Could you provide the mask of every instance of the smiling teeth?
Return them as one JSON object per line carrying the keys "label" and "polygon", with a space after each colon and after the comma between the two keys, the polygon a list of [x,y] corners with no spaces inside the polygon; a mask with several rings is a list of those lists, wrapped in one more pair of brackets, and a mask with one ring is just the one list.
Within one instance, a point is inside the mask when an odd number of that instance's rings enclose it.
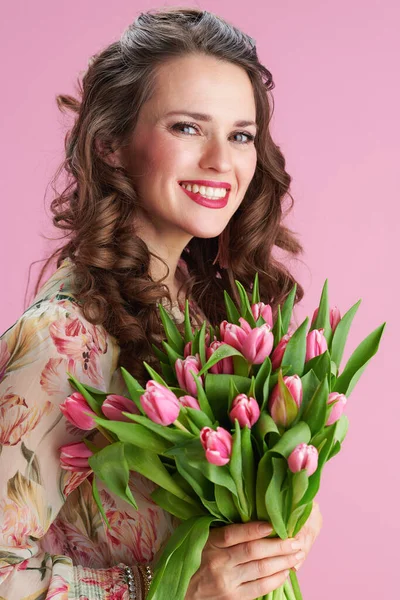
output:
{"label": "smiling teeth", "polygon": [[196,184],[182,183],[181,186],[185,189],[191,192],[195,193],[199,193],[206,198],[211,199],[217,199],[225,197],[227,193],[227,188],[217,188],[206,186],[200,186]]}

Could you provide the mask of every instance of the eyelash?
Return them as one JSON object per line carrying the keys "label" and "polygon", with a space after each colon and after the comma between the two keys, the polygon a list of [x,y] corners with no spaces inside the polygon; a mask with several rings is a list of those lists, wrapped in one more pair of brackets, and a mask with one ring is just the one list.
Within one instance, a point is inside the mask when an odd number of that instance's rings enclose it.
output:
{"label": "eyelash", "polygon": [[[170,128],[176,131],[182,126],[191,127],[197,130],[198,132],[198,128],[195,123],[187,122],[179,122],[175,124]],[[248,142],[242,143],[244,142],[236,142],[242,145],[246,145],[251,143],[255,141],[255,136],[251,134],[246,132],[239,131],[234,133],[236,134],[234,135],[243,135],[247,137],[248,138]],[[191,134],[184,133],[184,134],[189,136],[193,134]]]}

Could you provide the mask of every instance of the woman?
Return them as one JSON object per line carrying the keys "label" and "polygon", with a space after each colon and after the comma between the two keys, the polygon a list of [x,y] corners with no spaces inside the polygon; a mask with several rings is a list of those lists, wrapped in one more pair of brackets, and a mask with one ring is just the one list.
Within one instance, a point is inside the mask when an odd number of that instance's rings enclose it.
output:
{"label": "woman", "polygon": [[[283,156],[269,134],[271,75],[258,61],[255,46],[249,37],[213,14],[195,9],[168,9],[141,15],[122,37],[94,58],[84,76],[80,102],[69,96],[58,96],[58,105],[74,110],[77,119],[65,142],[66,156],[62,167],[70,179],[64,192],[52,201],[53,224],[66,231],[68,241],[46,262],[57,256],[57,270],[37,293],[32,305],[0,339],[0,431],[2,448],[0,517],[2,554],[0,596],[8,600],[49,598],[126,599],[133,597],[126,582],[133,574],[137,599],[146,595],[146,570],[137,566],[154,564],[175,525],[169,516],[150,500],[153,484],[141,476],[132,476],[131,485],[140,509],[136,512],[103,488],[100,492],[112,529],[107,530],[91,497],[90,474],[84,469],[62,470],[58,447],[82,439],[82,433],[69,425],[58,407],[72,391],[67,380],[67,370],[92,386],[118,395],[125,392],[118,367],[123,365],[143,381],[142,361],[151,357],[152,344],[160,341],[161,330],[156,303],[162,300],[179,326],[185,297],[189,297],[193,325],[205,319],[216,324],[223,318],[222,289],[235,296],[235,278],[249,287],[258,270],[262,299],[275,305],[283,301],[295,280],[272,255],[274,245],[294,255],[302,250],[292,233],[281,224],[282,206],[290,184]],[[296,540],[268,540],[265,524],[230,525],[211,532],[199,568],[188,587],[187,600],[257,598],[281,586],[290,568],[299,567],[321,528],[321,518],[317,504]],[[303,296],[300,285],[296,301]]]}

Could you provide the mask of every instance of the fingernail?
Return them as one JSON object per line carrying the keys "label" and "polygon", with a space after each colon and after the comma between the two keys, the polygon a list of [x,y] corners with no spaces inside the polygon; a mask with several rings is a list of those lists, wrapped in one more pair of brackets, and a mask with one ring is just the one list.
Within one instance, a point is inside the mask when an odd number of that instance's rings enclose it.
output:
{"label": "fingernail", "polygon": [[269,524],[267,523],[263,523],[259,525],[259,530],[262,535],[266,535],[272,532],[273,531],[273,527]]}
{"label": "fingernail", "polygon": [[296,559],[300,561],[300,560],[304,558],[305,554],[305,552],[303,551],[299,551],[301,552],[298,552],[295,556]]}

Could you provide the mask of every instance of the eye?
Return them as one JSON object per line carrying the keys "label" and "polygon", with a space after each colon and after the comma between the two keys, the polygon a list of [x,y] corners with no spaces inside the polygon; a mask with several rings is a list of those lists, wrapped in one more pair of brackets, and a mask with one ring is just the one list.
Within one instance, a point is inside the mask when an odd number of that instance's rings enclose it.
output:
{"label": "eye", "polygon": [[183,129],[194,129],[198,132],[198,129],[196,125],[192,123],[186,122],[178,122],[171,127],[172,130],[181,132],[182,134],[190,136],[194,134],[184,132]]}
{"label": "eye", "polygon": [[255,136],[246,132],[238,132],[233,135],[235,136],[239,136],[246,137],[244,138],[248,141],[242,142],[238,142],[241,144],[249,144],[255,141]]}

